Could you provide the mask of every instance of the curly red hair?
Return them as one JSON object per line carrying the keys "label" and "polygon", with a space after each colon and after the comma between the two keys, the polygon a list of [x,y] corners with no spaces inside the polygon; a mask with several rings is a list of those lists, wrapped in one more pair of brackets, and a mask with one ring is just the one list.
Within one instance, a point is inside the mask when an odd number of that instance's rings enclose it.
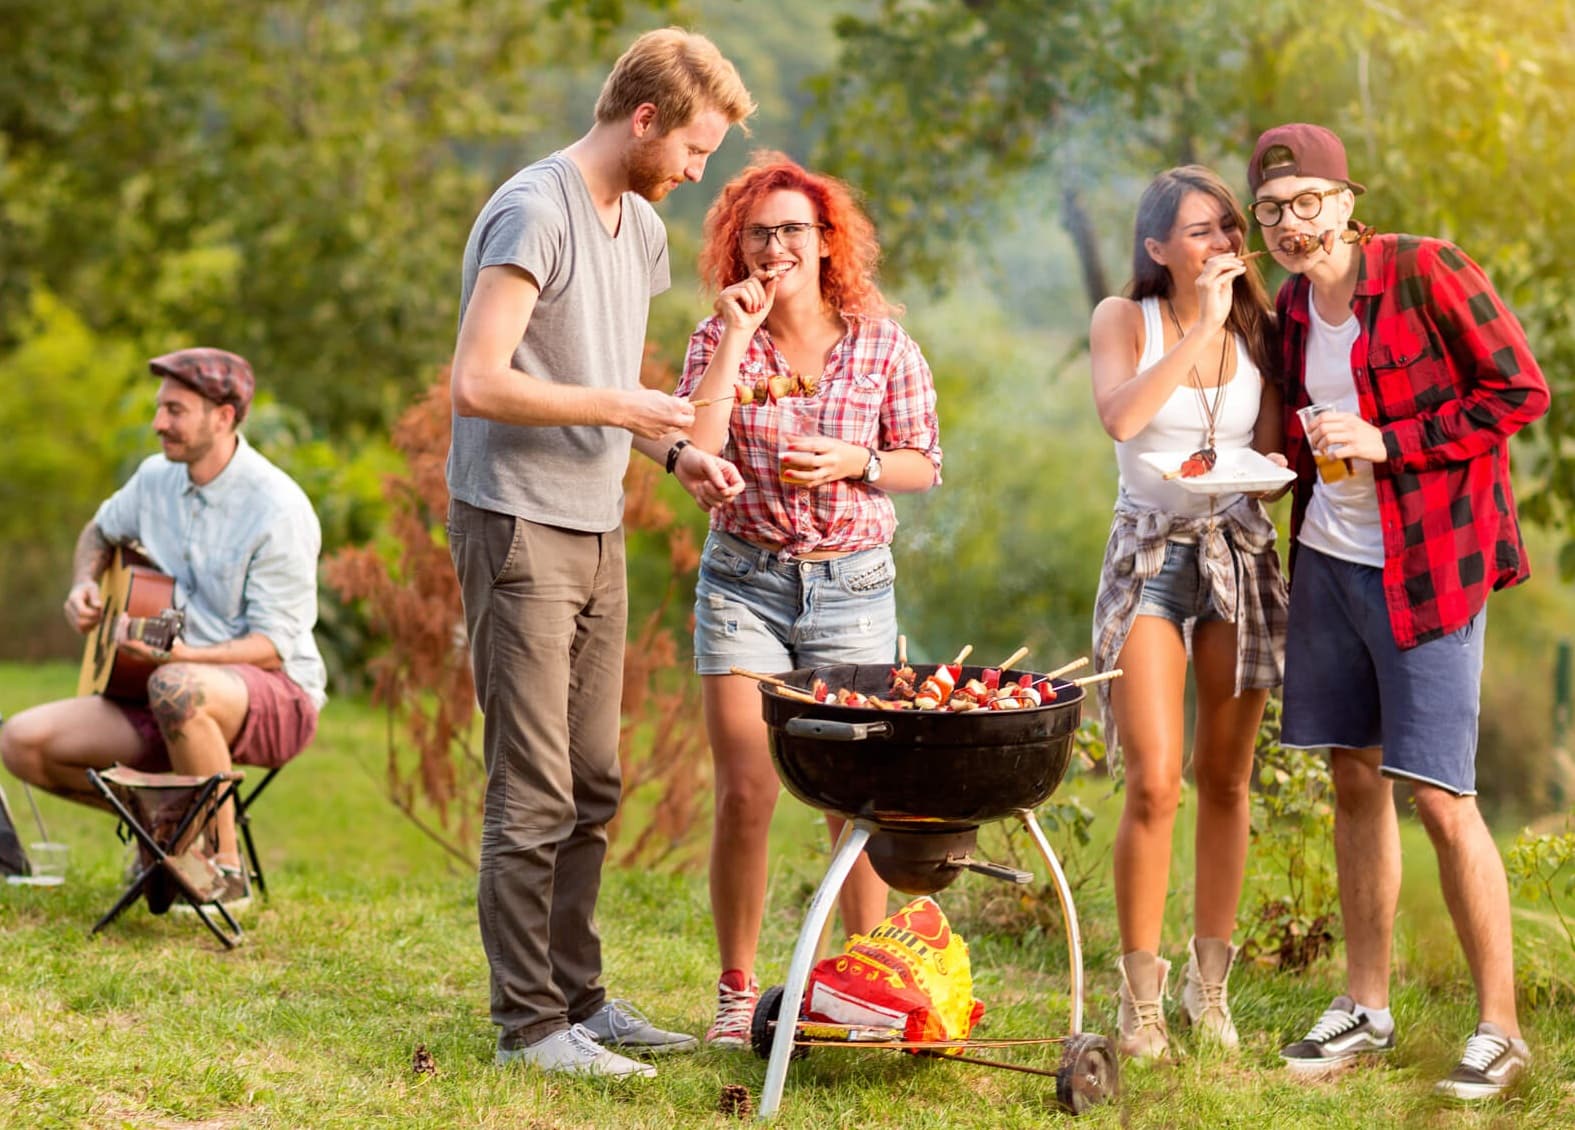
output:
{"label": "curly red hair", "polygon": [[748,274],[741,248],[741,232],[753,208],[768,194],[781,190],[798,191],[808,198],[825,228],[820,235],[829,255],[821,261],[820,283],[823,301],[833,311],[877,318],[899,312],[881,293],[874,280],[880,251],[873,224],[856,201],[853,190],[841,179],[809,172],[780,151],[756,151],[748,167],[724,186],[707,213],[699,265],[702,278],[716,291],[743,280]]}

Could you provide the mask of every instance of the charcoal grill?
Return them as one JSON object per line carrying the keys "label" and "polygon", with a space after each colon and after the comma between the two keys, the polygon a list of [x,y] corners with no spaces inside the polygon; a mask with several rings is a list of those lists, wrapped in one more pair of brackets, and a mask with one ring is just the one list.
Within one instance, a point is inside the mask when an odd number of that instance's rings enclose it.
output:
{"label": "charcoal grill", "polygon": [[[1033,812],[1061,783],[1069,766],[1085,693],[1083,687],[1055,679],[1056,700],[1033,709],[950,712],[881,709],[802,701],[765,682],[760,687],[772,761],[785,787],[802,802],[850,821],[807,910],[783,986],[762,993],[753,1028],[755,1051],[769,1060],[758,1117],[772,1118],[780,1106],[789,1060],[809,1047],[839,1044],[903,1049],[965,1062],[1055,1076],[1060,1105],[1075,1114],[1114,1095],[1118,1084],[1116,1059],[1106,1038],[1083,1032],[1084,988],[1080,935],[1069,883]],[[910,1042],[888,1030],[780,1022],[781,1017],[799,1017],[808,978],[834,904],[859,853],[867,848],[873,868],[891,887],[909,894],[933,894],[969,870],[1014,883],[1031,883],[1033,874],[972,857],[980,825],[1003,819],[1018,819],[1044,860],[1059,897],[1068,939],[1071,991],[1071,1034],[1065,1038]],[[816,680],[870,695],[890,694],[890,667],[879,665],[836,665],[795,670],[778,677],[788,687],[808,691]],[[1058,1072],[965,1055],[976,1048],[1052,1042],[1065,1044]],[[963,667],[958,684],[983,676],[983,667]],[[1028,672],[1003,671],[1002,685]],[[935,671],[934,666],[916,668],[918,680]]]}

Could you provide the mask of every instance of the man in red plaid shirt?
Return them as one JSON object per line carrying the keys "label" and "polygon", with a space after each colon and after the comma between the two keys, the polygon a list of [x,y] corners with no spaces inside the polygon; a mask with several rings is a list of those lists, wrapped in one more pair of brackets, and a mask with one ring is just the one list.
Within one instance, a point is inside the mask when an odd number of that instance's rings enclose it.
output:
{"label": "man in red plaid shirt", "polygon": [[1437,854],[1444,895],[1476,984],[1481,1022],[1439,1092],[1468,1100],[1498,1094],[1530,1063],[1515,1012],[1509,895],[1501,859],[1473,797],[1486,596],[1529,576],[1511,488],[1507,439],[1547,410],[1549,391],[1519,325],[1475,263],[1446,240],[1371,233],[1350,221],[1361,186],[1349,178],[1344,145],[1327,128],[1297,123],[1271,128],[1260,137],[1247,170],[1254,214],[1277,261],[1292,273],[1277,299],[1284,354],[1287,460],[1297,472],[1291,530],[1293,547],[1282,738],[1290,748],[1331,748],[1336,800],[1335,846],[1347,948],[1347,986],[1304,1037],[1281,1050],[1291,1070],[1316,1074],[1394,1047],[1395,1027],[1388,1006],[1391,944],[1402,866],[1391,779],[1411,782],[1415,806]]}

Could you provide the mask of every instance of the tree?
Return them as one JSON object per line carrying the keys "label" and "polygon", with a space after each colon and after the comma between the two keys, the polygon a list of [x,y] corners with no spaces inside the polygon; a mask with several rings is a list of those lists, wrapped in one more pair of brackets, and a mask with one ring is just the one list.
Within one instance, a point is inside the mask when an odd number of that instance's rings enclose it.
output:
{"label": "tree", "polygon": [[1565,62],[1575,50],[1575,19],[1568,7],[1517,0],[1482,6],[1471,0],[1442,0],[1414,13],[1374,0],[1355,6],[1309,6],[1288,0],[1227,0],[1211,6],[1157,6],[1140,0],[882,0],[875,16],[839,20],[840,59],[818,82],[821,110],[832,118],[819,159],[866,189],[894,270],[933,282],[955,270],[959,247],[988,241],[1026,177],[1055,184],[1063,222],[1073,234],[1091,303],[1104,292],[1099,231],[1129,231],[1134,195],[1152,172],[1171,164],[1201,159],[1242,184],[1244,160],[1258,131],[1280,121],[1318,120],[1342,133],[1368,192],[1362,215],[1385,230],[1401,229],[1453,238],[1482,263],[1523,322],[1555,392],[1553,409],[1533,435],[1528,517],[1565,530],[1564,570],[1575,576],[1575,314],[1575,273],[1568,270],[1566,200],[1575,181],[1575,142],[1566,124],[1575,112],[1575,83]]}
{"label": "tree", "polygon": [[223,345],[251,358],[265,384],[313,419],[342,429],[390,423],[414,388],[409,379],[449,355],[457,317],[457,240],[501,175],[523,161],[525,136],[571,137],[590,122],[590,101],[570,78],[589,63],[601,71],[621,47],[608,36],[633,9],[667,11],[670,1],[569,3],[558,0],[418,0],[397,4],[127,0],[14,0],[6,5],[6,67],[0,70],[0,214],[7,251],[0,259],[0,308],[17,310],[33,285],[46,285],[95,330],[127,338],[148,356],[197,341]]}

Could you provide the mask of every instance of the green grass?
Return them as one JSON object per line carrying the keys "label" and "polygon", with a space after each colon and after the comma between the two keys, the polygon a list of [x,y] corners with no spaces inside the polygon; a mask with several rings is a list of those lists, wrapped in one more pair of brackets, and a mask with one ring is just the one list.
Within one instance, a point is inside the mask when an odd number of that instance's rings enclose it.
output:
{"label": "green grass", "polygon": [[[51,835],[72,845],[71,876],[59,890],[0,887],[0,1125],[24,1127],[681,1127],[729,1124],[715,1109],[722,1085],[742,1082],[758,1097],[765,1064],[751,1056],[707,1051],[663,1063],[658,1079],[620,1085],[493,1068],[485,969],[474,916],[474,878],[457,870],[381,798],[382,716],[359,702],[333,702],[312,751],[280,776],[255,817],[273,898],[245,917],[247,944],[227,954],[193,921],[134,908],[96,938],[86,932],[117,895],[125,856],[107,817],[42,797]],[[1277,1045],[1306,1028],[1339,985],[1337,962],[1293,978],[1248,968],[1233,981],[1233,999],[1246,1046],[1236,1060],[1195,1053],[1173,1068],[1126,1069],[1120,1103],[1078,1120],[1078,1126],[1554,1126],[1575,1123],[1575,1025],[1567,995],[1554,1007],[1524,1010],[1537,1067],[1512,1101],[1464,1111],[1434,1099],[1428,1087],[1457,1054],[1475,1013],[1462,962],[1447,927],[1425,841],[1407,827],[1407,886],[1397,946],[1400,1046],[1388,1063],[1315,1086],[1292,1080],[1278,1067]],[[831,1050],[793,1064],[779,1124],[790,1127],[1023,1127],[1073,1123],[1054,1111],[1054,1085],[1047,1079],[884,1052]],[[665,1024],[698,1032],[708,1023],[715,959],[703,876],[609,872],[600,908],[609,986]],[[940,897],[971,944],[975,985],[992,1035],[1061,1035],[1067,1030],[1069,979],[1060,931],[1034,928],[1006,887],[970,877]],[[819,818],[785,800],[779,815],[771,900],[761,951],[763,983],[781,981],[806,901],[826,862]],[[1090,982],[1087,1030],[1111,1032],[1116,940],[1104,866],[1078,894]],[[69,669],[0,667],[0,712],[70,692]],[[1519,923],[1521,950],[1568,973],[1570,953],[1532,945],[1541,926],[1528,915]],[[1101,838],[1113,831],[1116,801],[1087,785]],[[430,1078],[410,1071],[415,1046],[428,1046],[440,1070]],[[1184,945],[1184,886],[1176,886],[1172,951]],[[1175,874],[1190,875],[1188,836],[1180,833]],[[30,820],[19,785],[5,781],[19,821]],[[1022,1061],[1054,1067],[1052,1047]],[[1006,850],[992,830],[985,847]]]}

